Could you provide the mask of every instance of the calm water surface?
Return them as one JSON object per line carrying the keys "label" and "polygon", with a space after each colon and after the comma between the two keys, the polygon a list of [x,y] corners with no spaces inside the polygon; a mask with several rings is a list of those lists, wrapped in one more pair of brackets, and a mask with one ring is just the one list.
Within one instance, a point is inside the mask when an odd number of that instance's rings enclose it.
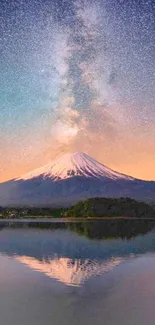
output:
{"label": "calm water surface", "polygon": [[109,221],[74,223],[46,223],[0,224],[0,325],[7,325],[88,325],[155,325],[155,231],[155,223],[147,221],[131,221],[115,220]]}

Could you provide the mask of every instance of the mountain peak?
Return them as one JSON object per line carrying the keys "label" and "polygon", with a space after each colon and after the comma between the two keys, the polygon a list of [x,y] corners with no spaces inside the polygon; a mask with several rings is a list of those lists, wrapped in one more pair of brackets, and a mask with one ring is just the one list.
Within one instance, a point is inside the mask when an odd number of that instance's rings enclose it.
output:
{"label": "mountain peak", "polygon": [[114,171],[102,164],[98,162],[93,158],[86,154],[82,152],[76,152],[72,153],[67,153],[46,165],[20,177],[18,180],[26,180],[38,177],[46,178],[50,178],[54,181],[65,179],[77,176],[87,178],[109,178],[114,180],[119,179],[128,179],[132,180],[134,178],[119,173]]}
{"label": "mountain peak", "polygon": [[145,200],[153,200],[155,197],[155,182],[145,182],[117,172],[112,170],[88,155],[82,152],[66,153],[55,160],[50,162],[46,165],[24,175],[19,178],[0,184],[0,206],[16,206],[59,207],[68,207],[78,202],[88,198],[99,197],[127,197]]}

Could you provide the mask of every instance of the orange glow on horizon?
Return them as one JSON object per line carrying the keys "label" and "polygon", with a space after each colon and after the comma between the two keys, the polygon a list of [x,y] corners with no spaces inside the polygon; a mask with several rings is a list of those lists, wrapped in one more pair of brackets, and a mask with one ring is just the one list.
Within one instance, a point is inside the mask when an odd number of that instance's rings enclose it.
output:
{"label": "orange glow on horizon", "polygon": [[114,143],[109,142],[109,147],[107,144],[107,140],[102,142],[102,147],[96,142],[90,142],[90,144],[82,142],[76,144],[75,148],[74,144],[64,147],[61,146],[56,149],[51,150],[52,146],[48,144],[36,147],[35,150],[30,148],[24,149],[24,156],[22,151],[18,150],[18,148],[7,148],[7,150],[3,148],[3,155],[0,161],[0,182],[6,181],[10,179],[18,177],[28,172],[33,170],[46,164],[50,161],[67,152],[82,151],[93,157],[98,161],[102,163],[108,167],[120,172],[140,179],[149,180],[155,180],[155,151],[146,141],[145,146],[141,142],[141,145],[136,142],[128,141],[128,143],[125,141],[121,143],[121,147]]}

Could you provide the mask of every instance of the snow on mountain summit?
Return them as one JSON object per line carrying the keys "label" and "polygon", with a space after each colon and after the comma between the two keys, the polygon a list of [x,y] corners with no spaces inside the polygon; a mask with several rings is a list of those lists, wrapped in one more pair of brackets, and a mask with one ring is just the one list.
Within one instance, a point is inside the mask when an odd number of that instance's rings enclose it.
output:
{"label": "snow on mountain summit", "polygon": [[116,172],[105,166],[86,154],[81,152],[77,152],[73,153],[68,153],[42,167],[35,170],[24,175],[16,180],[25,180],[32,179],[38,177],[42,177],[43,179],[50,178],[54,181],[62,180],[76,176],[81,176],[87,178],[107,178],[115,180],[120,179],[133,180],[133,178],[120,173]]}

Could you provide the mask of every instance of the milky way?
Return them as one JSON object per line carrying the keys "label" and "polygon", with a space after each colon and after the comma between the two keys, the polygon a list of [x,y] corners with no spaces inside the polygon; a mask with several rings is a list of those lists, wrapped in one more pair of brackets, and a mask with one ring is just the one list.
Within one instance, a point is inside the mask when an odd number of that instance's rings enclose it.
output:
{"label": "milky way", "polygon": [[70,151],[84,151],[98,159],[105,164],[122,172],[146,179],[155,179],[155,139],[155,43],[154,39],[155,31],[155,6],[154,1],[119,1],[115,0],[77,1],[61,0],[51,1],[47,0],[7,1],[1,0],[1,54],[0,67],[1,71],[0,86],[1,95],[0,100],[0,180],[8,179],[19,175],[45,163],[50,159],[62,153]]}

